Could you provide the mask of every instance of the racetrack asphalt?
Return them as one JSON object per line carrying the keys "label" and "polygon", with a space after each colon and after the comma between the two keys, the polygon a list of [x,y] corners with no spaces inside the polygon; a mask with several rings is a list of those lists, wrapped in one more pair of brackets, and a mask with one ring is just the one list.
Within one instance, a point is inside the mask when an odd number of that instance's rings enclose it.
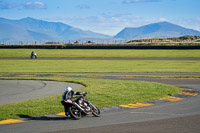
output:
{"label": "racetrack asphalt", "polygon": [[143,122],[137,122],[131,123],[119,124],[104,126],[95,127],[87,128],[75,129],[51,132],[52,133],[112,133],[110,132],[119,133],[198,133],[199,129],[200,117],[200,115],[196,115],[194,116],[190,116],[175,118],[170,119],[158,120]]}

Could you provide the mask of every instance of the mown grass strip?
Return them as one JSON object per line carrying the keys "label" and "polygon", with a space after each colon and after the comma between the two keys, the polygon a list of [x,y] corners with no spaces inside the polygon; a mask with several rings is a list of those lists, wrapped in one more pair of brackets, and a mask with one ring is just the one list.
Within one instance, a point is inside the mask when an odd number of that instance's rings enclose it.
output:
{"label": "mown grass strip", "polygon": [[[173,86],[158,83],[137,81],[110,80],[98,79],[75,78],[34,78],[17,77],[13,78],[0,78],[3,79],[26,79],[49,80],[64,81],[81,83],[87,86],[79,91],[84,91],[89,92],[87,96],[90,101],[100,108],[104,107],[117,106],[126,104],[133,103],[148,101],[161,98],[170,95],[176,94],[181,92],[181,89]],[[11,119],[15,118],[24,117],[38,116],[49,114],[56,114],[64,111],[64,109],[60,102],[61,100],[61,94],[57,95],[44,98],[36,99],[4,105],[0,106],[0,120]]]}
{"label": "mown grass strip", "polygon": [[150,60],[146,61],[142,60],[138,61],[129,61],[125,60],[121,61],[117,60],[110,61],[106,60],[86,60],[88,61],[82,60],[0,60],[0,73],[6,73],[10,72],[11,73],[49,73],[70,72],[200,72],[200,61],[152,61]]}
{"label": "mown grass strip", "polygon": [[35,51],[38,55],[38,57],[140,57],[138,58],[145,57],[200,57],[200,50],[144,50],[124,49],[111,49],[107,50],[103,49],[78,49],[0,49],[0,57],[29,57],[31,52],[31,51]]}
{"label": "mown grass strip", "polygon": [[[170,76],[171,75],[153,75],[157,73],[152,73],[152,75],[136,75],[138,74],[127,75],[130,73],[126,73],[123,75],[114,75],[110,73],[107,75],[99,73],[94,74],[82,73],[35,73],[23,72],[15,73],[12,75],[13,73],[5,72],[7,73],[3,72],[5,73],[0,74],[0,77],[32,77],[61,77],[59,78],[64,77],[78,77],[95,78],[101,78],[112,77],[116,79],[116,78],[127,79],[131,79],[145,77],[162,78],[167,78],[184,79],[199,79],[200,77],[194,74],[195,75],[182,75],[178,76],[178,74],[174,73],[174,74]],[[163,74],[165,74],[164,72]]]}

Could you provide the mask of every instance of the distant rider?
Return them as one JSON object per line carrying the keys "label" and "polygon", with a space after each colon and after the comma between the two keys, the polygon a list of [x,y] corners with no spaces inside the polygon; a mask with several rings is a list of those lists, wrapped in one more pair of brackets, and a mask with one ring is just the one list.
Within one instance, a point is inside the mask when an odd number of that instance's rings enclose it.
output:
{"label": "distant rider", "polygon": [[36,60],[37,59],[37,55],[33,50],[31,53],[31,57],[32,59],[34,55]]}

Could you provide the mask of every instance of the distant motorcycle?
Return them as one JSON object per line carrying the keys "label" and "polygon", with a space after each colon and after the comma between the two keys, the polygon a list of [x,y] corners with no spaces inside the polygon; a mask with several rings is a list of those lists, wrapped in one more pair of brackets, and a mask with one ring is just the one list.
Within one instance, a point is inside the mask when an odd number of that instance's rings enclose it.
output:
{"label": "distant motorcycle", "polygon": [[87,99],[86,98],[86,94],[88,93],[84,93],[83,96],[68,98],[70,99],[62,100],[61,102],[62,104],[65,108],[65,112],[66,116],[70,115],[70,117],[76,119],[74,120],[78,120],[80,119],[84,116],[91,114],[92,114],[96,117],[99,117],[100,115],[100,110]]}
{"label": "distant motorcycle", "polygon": [[31,59],[37,59],[37,54],[33,52],[32,52],[30,56]]}

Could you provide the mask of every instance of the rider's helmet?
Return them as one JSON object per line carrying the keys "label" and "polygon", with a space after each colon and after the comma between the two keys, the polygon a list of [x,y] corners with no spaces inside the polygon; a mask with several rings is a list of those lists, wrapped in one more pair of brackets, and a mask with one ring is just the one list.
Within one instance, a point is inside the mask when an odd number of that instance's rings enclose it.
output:
{"label": "rider's helmet", "polygon": [[72,97],[71,96],[70,94],[72,93],[72,88],[70,87],[66,87],[64,92],[63,93],[63,97],[62,95],[63,100],[65,100]]}
{"label": "rider's helmet", "polygon": [[70,87],[66,87],[65,91],[69,91],[68,92],[72,91],[72,88]]}

